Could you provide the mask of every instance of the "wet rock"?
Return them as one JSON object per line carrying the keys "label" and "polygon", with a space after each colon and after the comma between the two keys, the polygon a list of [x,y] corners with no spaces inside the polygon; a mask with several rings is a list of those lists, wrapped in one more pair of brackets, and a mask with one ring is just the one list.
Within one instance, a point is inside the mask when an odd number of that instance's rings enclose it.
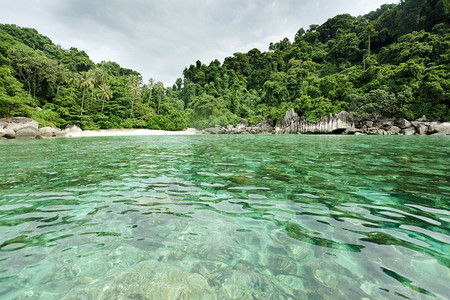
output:
{"label": "wet rock", "polygon": [[17,130],[15,134],[15,137],[18,138],[37,138],[35,137],[39,135],[39,130],[37,127],[31,126],[26,126],[28,127],[23,127]]}
{"label": "wet rock", "polygon": [[401,133],[408,136],[413,135],[417,132],[416,131],[415,129],[411,127],[412,128],[407,128],[402,130]]}
{"label": "wet rock", "polygon": [[412,123],[407,120],[403,118],[399,118],[394,121],[394,125],[402,129],[406,129],[407,128],[412,127]]}
{"label": "wet rock", "polygon": [[370,135],[384,135],[384,132],[386,132],[382,129],[380,129],[376,127],[371,127],[366,130],[366,133]]}
{"label": "wet rock", "polygon": [[39,129],[39,135],[43,137],[48,138],[55,136],[55,133],[56,129],[51,127],[44,127]]}
{"label": "wet rock", "polygon": [[396,126],[392,126],[387,130],[389,131],[387,131],[389,135],[396,135],[400,134],[401,130],[402,129]]}
{"label": "wet rock", "polygon": [[364,131],[361,129],[353,127],[350,127],[345,130],[344,134],[352,135],[356,135],[357,133],[361,133]]}
{"label": "wet rock", "polygon": [[4,133],[4,137],[11,139],[15,138],[15,131],[11,129],[4,129],[5,135]]}
{"label": "wet rock", "polygon": [[417,133],[421,135],[423,135],[427,134],[428,130],[428,125],[422,122],[412,122],[412,123],[415,128]]}
{"label": "wet rock", "polygon": [[450,135],[450,122],[439,123],[435,122],[431,122],[429,129],[429,133],[431,134]]}
{"label": "wet rock", "polygon": [[372,121],[366,121],[365,120],[364,125],[369,128],[374,126],[374,122]]}
{"label": "wet rock", "polygon": [[13,130],[17,132],[19,129],[29,127],[33,127],[38,128],[38,122],[30,118],[22,117],[13,117],[15,118],[5,119],[1,122],[5,122],[6,124],[5,128]]}

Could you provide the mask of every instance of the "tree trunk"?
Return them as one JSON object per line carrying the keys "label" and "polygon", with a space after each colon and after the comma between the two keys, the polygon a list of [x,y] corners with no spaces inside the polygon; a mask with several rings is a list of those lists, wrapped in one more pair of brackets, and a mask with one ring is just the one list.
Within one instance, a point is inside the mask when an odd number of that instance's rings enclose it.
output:
{"label": "tree trunk", "polygon": [[148,107],[150,107],[150,102],[152,94],[152,90],[150,88],[150,92],[148,102]]}
{"label": "tree trunk", "polygon": [[159,95],[159,98],[157,111],[157,115],[159,115],[160,106],[161,100],[161,95]]}
{"label": "tree trunk", "polygon": [[83,113],[84,103],[85,93],[85,89],[83,89],[82,101],[81,105],[80,116],[81,117]]}
{"label": "tree trunk", "polygon": [[132,102],[130,114],[130,120],[132,118],[134,105],[134,99],[133,97]]}

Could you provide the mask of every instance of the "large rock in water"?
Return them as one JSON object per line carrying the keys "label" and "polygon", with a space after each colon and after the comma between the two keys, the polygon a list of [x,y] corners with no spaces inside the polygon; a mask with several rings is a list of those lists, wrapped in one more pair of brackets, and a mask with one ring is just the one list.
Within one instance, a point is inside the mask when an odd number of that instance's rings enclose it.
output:
{"label": "large rock in water", "polygon": [[4,128],[13,130],[17,132],[19,129],[29,127],[33,127],[38,128],[38,122],[32,119],[24,117],[13,117],[15,118],[5,119],[6,127]]}
{"label": "large rock in water", "polygon": [[56,129],[51,127],[44,127],[39,129],[39,135],[43,137],[48,138],[52,137],[56,135]]}
{"label": "large rock in water", "polygon": [[431,134],[450,135],[450,122],[439,123],[433,122],[430,125],[429,129],[429,133]]}
{"label": "large rock in water", "polygon": [[3,135],[7,138],[11,139],[15,138],[15,134],[16,135],[14,130],[10,129],[4,129],[5,134]]}
{"label": "large rock in water", "polygon": [[33,126],[28,126],[26,127],[20,128],[20,129],[16,131],[15,135],[16,139],[19,138],[36,138],[36,136],[38,136],[40,132],[38,128]]}

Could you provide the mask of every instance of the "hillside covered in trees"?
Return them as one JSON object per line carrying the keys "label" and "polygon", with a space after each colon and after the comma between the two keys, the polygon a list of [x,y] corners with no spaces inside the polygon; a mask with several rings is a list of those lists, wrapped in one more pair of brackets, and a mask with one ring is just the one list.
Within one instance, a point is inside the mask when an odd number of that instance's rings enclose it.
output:
{"label": "hillside covered in trees", "polygon": [[364,16],[339,15],[320,25],[312,25],[307,29],[300,28],[292,41],[287,38],[270,44],[267,53],[254,49],[225,58],[223,63],[215,59],[207,65],[199,61],[183,70],[183,78],[178,78],[172,87],[164,87],[163,83],[151,79],[145,83],[138,72],[124,68],[113,62],[94,63],[84,51],[75,48],[63,49],[33,29],[9,25],[0,25],[0,117],[27,116],[37,120],[43,126],[63,127],[74,123],[85,129],[116,128],[142,128],[176,130],[192,127],[203,128],[216,125],[236,124],[244,117],[253,125],[268,118],[274,122],[283,118],[286,111],[292,108],[308,121],[314,121],[323,116],[345,110],[362,119],[381,116],[414,119],[426,115],[428,119],[450,121],[450,2],[446,0],[403,0],[398,4],[385,5]]}

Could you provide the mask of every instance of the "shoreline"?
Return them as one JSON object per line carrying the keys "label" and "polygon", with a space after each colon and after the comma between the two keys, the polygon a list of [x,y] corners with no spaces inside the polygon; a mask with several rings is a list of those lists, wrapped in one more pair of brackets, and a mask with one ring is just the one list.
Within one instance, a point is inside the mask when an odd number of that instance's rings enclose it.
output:
{"label": "shoreline", "polygon": [[197,135],[197,130],[190,128],[182,131],[169,131],[161,130],[139,129],[105,129],[97,131],[93,130],[88,130],[72,132],[67,133],[66,137],[72,138],[89,137],[102,137],[125,136],[155,136],[178,135]]}

